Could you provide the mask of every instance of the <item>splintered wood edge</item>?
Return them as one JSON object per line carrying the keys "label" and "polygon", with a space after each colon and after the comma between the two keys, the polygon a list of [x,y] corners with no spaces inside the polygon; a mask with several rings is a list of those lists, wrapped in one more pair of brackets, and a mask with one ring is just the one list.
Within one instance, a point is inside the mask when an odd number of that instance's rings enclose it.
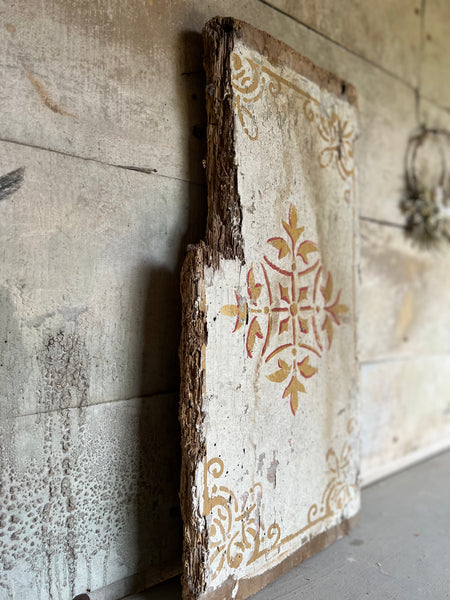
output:
{"label": "splintered wood edge", "polygon": [[237,190],[237,170],[234,151],[234,121],[232,100],[230,56],[234,42],[233,19],[215,19],[206,25],[203,33],[205,52],[205,69],[207,78],[206,101],[208,122],[207,127],[207,169],[208,213],[206,243],[202,242],[189,250],[183,266],[181,279],[182,315],[182,334],[180,346],[181,383],[179,416],[181,428],[182,459],[180,499],[184,527],[182,588],[184,600],[193,600],[200,597],[206,587],[207,551],[207,530],[199,526],[201,518],[194,503],[193,495],[197,467],[206,455],[206,448],[202,428],[203,421],[202,392],[204,377],[202,355],[207,343],[206,308],[204,304],[204,266],[218,267],[220,257],[227,259],[237,259],[244,263],[244,256],[241,229],[242,215],[240,201]]}
{"label": "splintered wood edge", "polygon": [[[231,82],[230,56],[233,50],[235,38],[244,39],[247,46],[267,57],[274,66],[285,65],[330,92],[356,106],[357,98],[354,87],[328,72],[315,66],[309,59],[301,56],[285,44],[245,23],[232,18],[216,17],[206,24],[203,33],[205,55],[207,124],[207,170],[208,214],[205,240],[189,250],[183,266],[181,278],[182,313],[182,334],[180,346],[181,383],[179,416],[181,427],[182,461],[180,499],[184,527],[182,588],[184,600],[217,600],[230,597],[236,582],[232,577],[217,590],[205,593],[208,558],[208,534],[197,508],[194,504],[195,477],[197,468],[206,456],[206,445],[202,429],[204,416],[202,402],[202,392],[204,381],[203,355],[207,342],[207,327],[203,277],[205,265],[218,268],[220,258],[238,260],[245,263],[242,235],[242,210],[237,187],[237,166],[235,161],[233,96]],[[321,534],[289,556],[277,566],[255,578],[241,580],[236,598],[242,600],[253,594],[276,578],[346,533],[356,521],[355,517]]]}

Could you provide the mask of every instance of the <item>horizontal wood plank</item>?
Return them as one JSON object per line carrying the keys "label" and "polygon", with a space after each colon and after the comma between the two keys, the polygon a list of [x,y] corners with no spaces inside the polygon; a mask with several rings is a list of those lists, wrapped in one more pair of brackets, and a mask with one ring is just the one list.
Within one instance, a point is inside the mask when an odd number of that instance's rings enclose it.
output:
{"label": "horizontal wood plank", "polygon": [[427,448],[442,449],[450,445],[450,383],[448,375],[450,371],[450,354],[434,356],[417,356],[403,360],[370,363],[362,365],[362,378],[361,382],[362,400],[361,430],[362,436],[362,476],[364,481],[372,480],[380,476],[384,476],[405,465],[408,456],[418,459],[419,451]]}
{"label": "horizontal wood plank", "polygon": [[207,19],[225,11],[231,16],[247,21],[286,43],[321,67],[354,84],[359,94],[361,133],[357,151],[359,155],[362,214],[376,218],[398,221],[397,201],[403,185],[403,160],[409,133],[415,126],[413,90],[356,55],[257,0],[230,1],[225,9],[221,0],[199,5],[197,1],[133,0],[125,5],[117,0],[110,0],[97,4],[73,3],[50,0],[44,5],[33,3],[6,3],[1,17],[3,28],[0,73],[2,79],[0,137],[111,163],[156,171],[167,176],[200,182],[205,178],[201,162],[205,156],[205,115],[201,31]]}
{"label": "horizontal wood plank", "polygon": [[[150,585],[176,573],[181,561],[181,520],[178,496],[179,453],[178,396],[175,394],[50,412],[39,417],[27,416],[0,422],[2,445],[2,524],[6,519],[8,527],[3,533],[0,560],[0,597],[15,600],[42,598],[71,598],[88,590],[96,590],[140,573],[145,585]],[[127,593],[136,592],[136,587],[121,588]]]}
{"label": "horizontal wood plank", "polygon": [[413,86],[417,85],[420,46],[421,8],[420,2],[412,2],[405,0],[370,2],[362,2],[355,0],[316,0],[308,2],[298,2],[298,0],[268,0],[268,3],[359,55],[393,73]]}
{"label": "horizontal wood plank", "polygon": [[2,267],[0,274],[2,301],[0,328],[2,335],[0,369],[2,376],[0,416],[9,417],[176,390],[179,384],[178,348],[180,329],[179,270],[188,243],[198,240],[203,232],[203,187],[194,184],[107,166],[50,152],[8,143],[0,143],[1,175],[16,177],[16,189],[8,188],[10,194],[0,202],[0,234],[2,241]]}
{"label": "horizontal wood plank", "polygon": [[403,230],[362,221],[360,225],[362,247],[359,333],[360,357],[362,361],[387,360],[423,355],[444,354],[450,353],[450,266],[450,251],[445,244],[439,249],[422,249],[406,238]]}
{"label": "horizontal wood plank", "polygon": [[425,11],[423,51],[423,57],[421,67],[421,94],[430,99],[450,112],[450,87],[449,83],[450,61],[450,3],[446,0],[427,0],[425,4]]}

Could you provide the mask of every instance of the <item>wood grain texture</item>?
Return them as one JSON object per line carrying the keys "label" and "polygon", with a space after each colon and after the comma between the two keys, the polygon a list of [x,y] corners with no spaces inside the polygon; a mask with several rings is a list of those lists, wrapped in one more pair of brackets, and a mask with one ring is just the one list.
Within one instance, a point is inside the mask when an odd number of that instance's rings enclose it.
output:
{"label": "wood grain texture", "polygon": [[359,90],[361,133],[359,148],[361,159],[362,213],[375,218],[397,220],[396,198],[402,185],[403,147],[414,124],[414,94],[410,87],[369,65],[367,61],[256,0],[232,1],[213,0],[200,6],[196,0],[180,1],[157,0],[151,4],[143,0],[131,0],[126,7],[117,0],[89,4],[49,0],[44,11],[42,5],[6,3],[0,18],[4,29],[2,54],[6,60],[0,66],[3,84],[0,96],[3,109],[0,124],[0,137],[115,164],[154,171],[167,176],[198,182],[204,182],[202,162],[206,155],[201,30],[207,19],[222,13],[250,22],[286,43],[321,67],[354,84]]}
{"label": "wood grain texture", "polygon": [[9,417],[170,391],[178,391],[179,371],[176,350],[180,333],[180,307],[177,278],[186,243],[199,239],[203,228],[202,188],[179,181],[111,167],[50,152],[8,143],[0,143],[0,159],[4,174],[22,169],[22,185],[0,203],[0,234],[3,240],[2,270],[0,276],[2,307],[0,320],[4,338],[1,346],[2,396],[0,415]]}
{"label": "wood grain texture", "polygon": [[[360,226],[361,236],[361,278],[360,299],[361,305],[359,339],[361,361],[394,360],[408,357],[446,354],[450,353],[450,314],[448,308],[450,304],[450,255],[446,247],[424,250],[407,239],[403,230],[362,221]],[[427,398],[423,397],[422,401],[426,404]]]}
{"label": "wood grain texture", "polygon": [[346,48],[399,77],[413,86],[417,86],[420,49],[421,6],[418,2],[403,0],[393,3],[387,0],[375,3],[355,0],[341,0],[337,3],[333,0],[309,0],[305,2],[294,0],[268,0],[268,4],[273,6]]}
{"label": "wood grain texture", "polygon": [[[79,594],[110,586],[118,592],[115,598],[147,587],[179,572],[181,547],[181,520],[178,497],[179,450],[174,441],[180,436],[177,416],[178,394],[54,410],[37,416],[29,415],[0,421],[2,508],[1,523],[8,519],[8,528],[2,537],[0,561],[0,597],[22,599],[47,598],[70,599]],[[93,598],[106,598],[93,594]]]}
{"label": "wood grain texture", "polygon": [[366,483],[389,474],[389,465],[393,469],[404,468],[414,461],[424,457],[428,447],[430,452],[437,452],[449,447],[450,433],[450,386],[448,376],[450,365],[450,354],[439,354],[435,355],[418,355],[397,360],[375,362],[362,365],[362,427],[363,477]]}
{"label": "wood grain texture", "polygon": [[427,0],[426,5],[424,25],[423,56],[421,66],[421,80],[420,91],[422,95],[448,111],[450,111],[450,86],[449,82],[450,62],[450,4],[445,0]]}

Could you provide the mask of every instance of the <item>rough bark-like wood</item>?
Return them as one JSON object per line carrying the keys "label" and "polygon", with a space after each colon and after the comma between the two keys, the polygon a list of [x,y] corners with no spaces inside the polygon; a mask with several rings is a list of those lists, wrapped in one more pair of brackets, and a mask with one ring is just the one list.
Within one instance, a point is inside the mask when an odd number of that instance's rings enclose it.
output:
{"label": "rough bark-like wood", "polygon": [[180,500],[184,526],[183,559],[183,598],[197,598],[205,588],[206,548],[206,529],[198,530],[198,518],[194,517],[193,495],[196,467],[205,455],[205,445],[202,436],[202,389],[203,383],[202,348],[206,346],[207,338],[206,315],[203,307],[197,300],[202,297],[203,271],[205,265],[218,265],[219,257],[244,259],[241,231],[241,210],[237,189],[237,170],[234,159],[234,123],[230,77],[230,54],[233,44],[233,19],[215,19],[207,24],[204,30],[205,68],[207,77],[206,98],[208,117],[207,183],[208,187],[208,216],[206,242],[191,248],[184,263],[181,281],[181,290],[183,310],[183,330],[180,348],[181,385],[180,419],[182,434],[182,466]]}
{"label": "rough bark-like wood", "polygon": [[182,335],[180,347],[181,381],[181,396],[179,417],[181,426],[182,463],[180,496],[181,508],[184,525],[183,556],[183,598],[195,598],[204,588],[205,575],[206,529],[199,531],[193,500],[196,467],[205,455],[205,446],[202,434],[203,413],[201,404],[202,400],[203,373],[202,364],[202,350],[207,340],[206,320],[204,308],[198,304],[198,298],[202,296],[203,271],[204,262],[210,257],[205,245],[201,243],[190,250],[185,261],[181,277],[181,290],[183,310],[182,323]]}
{"label": "rough bark-like wood", "polygon": [[234,160],[234,118],[233,111],[230,66],[230,54],[233,48],[233,40],[235,21],[230,18],[217,18],[210,21],[205,27],[203,34],[205,53],[204,63],[207,81],[206,94],[206,104],[208,116],[207,131],[208,148],[207,153],[208,216],[206,241],[217,260],[217,253],[228,259],[238,257],[243,263],[244,259],[241,231],[242,214],[237,189],[237,167]]}

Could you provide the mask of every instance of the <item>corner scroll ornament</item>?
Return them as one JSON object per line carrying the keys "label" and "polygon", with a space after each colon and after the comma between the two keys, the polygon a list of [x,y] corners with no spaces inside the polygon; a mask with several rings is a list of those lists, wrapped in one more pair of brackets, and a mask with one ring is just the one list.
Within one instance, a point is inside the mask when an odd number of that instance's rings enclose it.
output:
{"label": "corner scroll ornament", "polygon": [[[316,243],[304,237],[305,228],[299,225],[296,207],[291,204],[287,221],[282,221],[285,236],[268,238],[267,242],[271,249],[257,268],[252,264],[247,275],[247,295],[241,295],[235,290],[236,303],[221,307],[221,314],[235,318],[233,333],[247,326],[245,342],[247,355],[252,359],[257,351],[268,366],[275,365],[266,377],[270,381],[284,386],[282,398],[289,397],[291,410],[294,416],[299,408],[299,394],[307,392],[303,382],[315,376],[319,369],[319,361],[332,344],[335,328],[341,325],[342,315],[348,312],[348,307],[341,303],[341,290],[335,291],[332,274],[326,271],[321,263],[320,251]],[[274,250],[278,253],[276,259],[272,255]]]}
{"label": "corner scroll ornament", "polygon": [[[343,122],[334,111],[330,116],[324,116],[320,108],[320,102],[315,98],[295,84],[277,74],[271,69],[264,65],[260,65],[250,58],[242,59],[237,53],[232,53],[231,57],[232,77],[232,85],[235,95],[234,105],[240,123],[246,135],[252,140],[258,140],[259,132],[255,116],[252,111],[254,106],[263,96],[267,92],[275,98],[285,88],[290,90],[303,99],[302,111],[305,117],[311,124],[315,124],[319,135],[326,145],[320,152],[318,161],[321,168],[327,168],[334,165],[341,179],[345,181],[354,177],[355,172],[353,142],[355,135],[354,130],[348,121]],[[351,193],[348,189],[345,194],[345,200],[349,202]]]}
{"label": "corner scroll ornament", "polygon": [[[233,569],[247,566],[261,559],[267,560],[270,553],[275,552],[279,555],[285,545],[297,537],[306,533],[319,523],[342,514],[345,508],[356,499],[358,491],[357,484],[356,463],[352,438],[356,428],[356,422],[351,418],[347,424],[348,439],[343,443],[340,453],[331,448],[327,452],[326,457],[330,478],[319,502],[311,505],[307,512],[306,524],[295,533],[282,537],[280,525],[274,521],[267,529],[263,523],[262,506],[262,484],[256,483],[238,499],[237,495],[229,488],[220,484],[225,468],[221,458],[216,457],[204,462],[203,515],[209,523],[209,560],[213,582],[224,568]],[[209,477],[213,477],[213,485],[209,484]]]}
{"label": "corner scroll ornament", "polygon": [[242,565],[250,565],[279,545],[281,534],[280,526],[275,522],[266,530],[261,520],[262,485],[258,482],[240,498],[240,502],[233,491],[222,485],[214,484],[209,495],[207,484],[209,472],[214,479],[220,480],[224,470],[224,462],[219,458],[214,458],[205,463],[204,470],[205,486],[204,484],[203,514],[209,519],[209,537],[210,565],[213,571],[212,580],[216,578],[226,564],[230,569],[235,569]]}

